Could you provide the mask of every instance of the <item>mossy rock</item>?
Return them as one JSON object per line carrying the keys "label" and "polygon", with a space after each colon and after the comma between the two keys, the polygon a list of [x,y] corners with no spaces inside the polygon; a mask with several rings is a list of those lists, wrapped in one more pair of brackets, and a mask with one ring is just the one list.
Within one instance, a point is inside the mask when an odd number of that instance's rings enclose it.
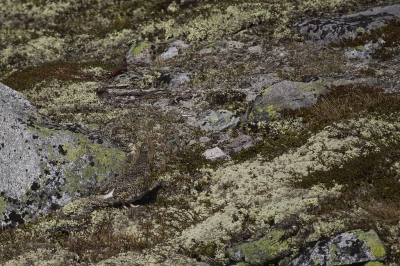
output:
{"label": "mossy rock", "polygon": [[290,248],[290,240],[284,237],[285,231],[272,231],[259,240],[247,243],[239,244],[227,250],[227,253],[230,259],[237,262],[243,261],[255,266],[260,265],[266,265],[269,263],[277,262],[284,257],[289,255],[291,253]]}

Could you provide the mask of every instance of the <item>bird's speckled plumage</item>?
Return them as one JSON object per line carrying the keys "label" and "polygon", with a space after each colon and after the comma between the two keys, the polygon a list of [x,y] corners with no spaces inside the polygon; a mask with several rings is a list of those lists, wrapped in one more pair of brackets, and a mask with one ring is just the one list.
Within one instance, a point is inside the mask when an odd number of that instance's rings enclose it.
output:
{"label": "bird's speckled plumage", "polygon": [[99,184],[99,186],[94,189],[93,193],[100,195],[108,195],[103,198],[104,202],[110,204],[124,204],[133,202],[143,197],[148,191],[152,189],[149,171],[149,161],[148,154],[150,146],[147,143],[142,144],[138,158],[134,165],[125,174],[110,178]]}

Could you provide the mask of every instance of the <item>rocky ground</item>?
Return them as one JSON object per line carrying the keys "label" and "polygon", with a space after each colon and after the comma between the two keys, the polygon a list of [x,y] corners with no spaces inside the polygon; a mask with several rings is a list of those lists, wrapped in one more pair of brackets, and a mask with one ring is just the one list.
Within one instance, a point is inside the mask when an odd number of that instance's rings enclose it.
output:
{"label": "rocky ground", "polygon": [[[4,229],[0,237],[0,263],[10,265],[181,265],[396,265],[400,259],[400,201],[399,192],[400,132],[399,114],[400,6],[397,1],[139,1],[7,1],[0,8],[0,73],[3,120],[8,129],[1,129],[1,167],[8,170],[0,173],[0,207]],[[106,180],[129,176],[136,169],[141,147],[147,143],[150,149],[146,155],[149,184],[135,196],[103,198],[91,188]],[[35,140],[25,145],[26,136]],[[137,184],[133,182],[125,185],[131,189]],[[23,159],[15,162],[15,153]],[[13,91],[18,91],[28,102]]]}

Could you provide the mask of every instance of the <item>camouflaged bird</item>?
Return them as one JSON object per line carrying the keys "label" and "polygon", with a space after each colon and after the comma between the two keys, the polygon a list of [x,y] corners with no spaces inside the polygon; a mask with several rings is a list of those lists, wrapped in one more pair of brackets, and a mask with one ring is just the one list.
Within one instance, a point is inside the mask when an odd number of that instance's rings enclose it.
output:
{"label": "camouflaged bird", "polygon": [[147,143],[142,144],[138,158],[134,165],[125,174],[106,179],[96,187],[93,189],[93,193],[99,195],[103,195],[100,199],[101,203],[99,202],[100,205],[107,205],[128,204],[140,199],[150,191],[155,188],[158,184],[152,184],[150,177],[149,162],[148,153],[150,148]]}

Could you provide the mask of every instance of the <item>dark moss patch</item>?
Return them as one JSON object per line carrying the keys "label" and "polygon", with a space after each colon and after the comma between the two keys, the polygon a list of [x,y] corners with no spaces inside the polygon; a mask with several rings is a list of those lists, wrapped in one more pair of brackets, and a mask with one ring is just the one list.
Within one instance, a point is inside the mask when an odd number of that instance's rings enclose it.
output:
{"label": "dark moss patch", "polygon": [[355,158],[334,167],[328,171],[317,171],[301,178],[292,184],[296,188],[308,189],[316,185],[321,185],[328,189],[333,187],[337,184],[342,184],[341,195],[328,197],[320,200],[320,204],[308,210],[311,213],[317,215],[330,214],[340,211],[348,211],[353,210],[354,206],[363,202],[368,205],[370,201],[382,202],[393,205],[400,205],[400,196],[398,192],[400,188],[400,184],[398,174],[392,167],[393,162],[400,161],[400,144],[396,143],[390,143],[392,144],[380,146],[379,152],[372,151],[366,155]]}
{"label": "dark moss patch", "polygon": [[206,95],[206,100],[209,104],[214,105],[223,105],[236,101],[242,101],[245,99],[246,95],[242,92],[234,90],[227,90],[223,91],[211,92]]}
{"label": "dark moss patch", "polygon": [[309,135],[305,132],[301,133],[291,133],[284,135],[277,136],[273,134],[265,133],[264,132],[263,141],[258,142],[253,146],[249,148],[240,151],[240,152],[232,154],[231,157],[234,161],[238,163],[246,161],[255,157],[259,155],[266,161],[272,160],[275,157],[281,155],[289,150],[297,148],[305,144]]}
{"label": "dark moss patch", "polygon": [[385,93],[383,89],[362,84],[358,85],[348,85],[333,87],[329,88],[329,92],[320,98],[316,104],[310,107],[304,108],[297,110],[284,110],[280,113],[284,116],[289,116],[302,117],[307,125],[308,129],[320,130],[331,123],[345,119],[357,117],[370,113],[374,113],[378,115],[383,115],[400,110],[400,100],[396,95]]}
{"label": "dark moss patch", "polygon": [[90,62],[51,62],[38,66],[31,66],[13,73],[1,81],[4,84],[16,90],[21,92],[32,89],[38,84],[43,81],[48,82],[55,80],[71,82],[78,81],[87,81],[94,80],[95,77],[90,76],[84,73],[81,69],[97,66],[103,67],[105,71],[110,70],[110,71],[118,68],[117,64],[98,61],[94,61]]}
{"label": "dark moss patch", "polygon": [[189,252],[189,255],[194,258],[200,259],[201,256],[205,256],[211,258],[215,256],[217,248],[218,247],[216,243],[212,242],[208,243],[197,243],[194,245],[192,247]]}
{"label": "dark moss patch", "polygon": [[169,163],[169,169],[172,170],[176,169],[182,172],[188,173],[192,175],[198,172],[198,170],[206,166],[210,167],[215,169],[216,168],[225,162],[217,160],[215,161],[207,160],[203,154],[205,149],[201,147],[194,147],[188,148],[183,150],[178,154],[172,158]]}

